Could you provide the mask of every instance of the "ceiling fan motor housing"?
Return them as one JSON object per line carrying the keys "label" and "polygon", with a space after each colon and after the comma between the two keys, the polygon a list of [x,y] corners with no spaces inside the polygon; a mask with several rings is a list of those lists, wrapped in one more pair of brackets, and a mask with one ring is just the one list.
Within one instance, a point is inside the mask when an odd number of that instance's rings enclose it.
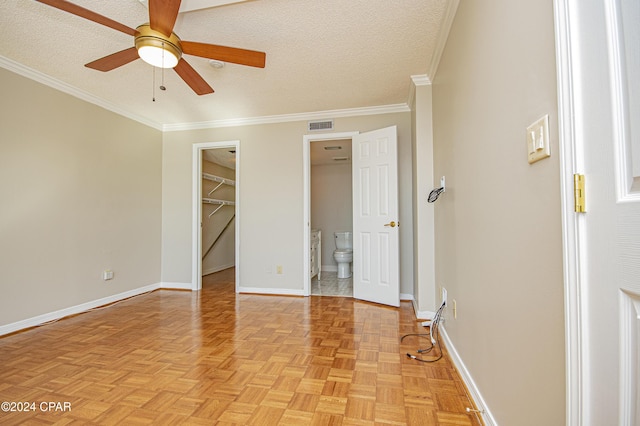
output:
{"label": "ceiling fan motor housing", "polygon": [[[163,33],[153,30],[148,23],[136,27],[137,34],[135,37],[135,46],[141,58],[152,65],[165,68],[172,68],[176,66],[183,53],[180,38],[174,33],[167,37]],[[154,52],[150,60],[146,57],[145,50]],[[173,58],[165,54],[169,53]]]}

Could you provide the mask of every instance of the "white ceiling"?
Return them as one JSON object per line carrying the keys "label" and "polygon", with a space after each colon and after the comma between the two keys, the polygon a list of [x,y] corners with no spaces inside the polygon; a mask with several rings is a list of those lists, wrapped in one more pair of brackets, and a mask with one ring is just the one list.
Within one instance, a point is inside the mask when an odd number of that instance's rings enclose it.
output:
{"label": "white ceiling", "polygon": [[[187,12],[220,6],[235,3],[242,2],[248,0],[182,0],[179,12]],[[148,7],[148,0],[137,0],[141,3]]]}
{"label": "white ceiling", "polygon": [[[106,73],[86,68],[84,64],[134,45],[131,36],[32,0],[1,0],[0,8],[0,65],[60,86],[75,94],[159,128],[199,123],[220,123],[284,115],[402,105],[407,103],[410,94],[411,76],[421,75],[432,76],[448,31],[449,0],[249,0],[179,14],[174,31],[183,40],[211,43],[266,52],[266,67],[262,69],[231,64],[216,70],[203,58],[185,55],[186,59],[215,90],[213,94],[198,96],[171,70],[155,70],[155,90],[153,85],[154,69],[140,60]],[[148,21],[148,9],[138,0],[71,0],[75,3],[133,28]],[[234,0],[188,0],[195,3],[227,1]],[[157,89],[164,79],[165,92]]]}
{"label": "white ceiling", "polygon": [[318,141],[313,141],[310,144],[310,161],[312,166],[317,165],[327,165],[350,164],[352,157],[352,143],[351,139],[342,139],[338,140]]}

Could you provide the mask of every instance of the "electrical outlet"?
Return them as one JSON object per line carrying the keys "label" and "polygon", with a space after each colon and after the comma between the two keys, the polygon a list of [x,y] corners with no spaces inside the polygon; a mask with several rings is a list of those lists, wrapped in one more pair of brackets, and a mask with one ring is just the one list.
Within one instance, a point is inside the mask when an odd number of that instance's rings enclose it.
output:
{"label": "electrical outlet", "polygon": [[114,274],[112,270],[105,270],[103,271],[103,275],[102,277],[104,281],[112,280],[114,278]]}
{"label": "electrical outlet", "polygon": [[453,313],[454,319],[457,319],[457,303],[455,299],[452,300],[453,308]]}
{"label": "electrical outlet", "polygon": [[276,268],[276,274],[283,274],[283,269],[282,265],[277,265]]}

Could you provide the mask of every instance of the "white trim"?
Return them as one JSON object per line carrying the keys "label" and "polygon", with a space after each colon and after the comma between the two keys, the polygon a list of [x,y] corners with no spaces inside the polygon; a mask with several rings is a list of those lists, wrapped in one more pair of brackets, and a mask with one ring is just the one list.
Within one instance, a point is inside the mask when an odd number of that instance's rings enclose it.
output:
{"label": "white trim", "polygon": [[73,96],[150,127],[164,132],[205,129],[279,123],[360,116],[406,112],[410,112],[410,108],[406,103],[365,107],[279,115],[256,117],[238,118],[200,122],[165,124],[150,120],[123,108],[111,102],[88,93],[59,80],[0,55],[0,67],[55,89]]}
{"label": "white trim", "polygon": [[302,121],[317,120],[332,118],[338,118],[384,114],[406,112],[410,112],[410,107],[406,104],[394,104],[392,105],[387,105],[357,108],[322,111],[257,117],[241,118],[222,120],[215,120],[204,122],[166,124],[161,127],[164,132],[189,130],[193,130],[217,128],[279,123]]}
{"label": "white trim", "polygon": [[0,326],[0,336],[37,326],[42,325],[48,322],[55,321],[73,315],[83,313],[95,308],[106,305],[135,296],[156,290],[161,288],[162,283],[153,284],[116,294],[77,305],[23,320]]}
{"label": "white trim", "polygon": [[192,290],[192,283],[169,282],[161,282],[160,284],[160,288],[162,289],[173,290]]}
{"label": "white trim", "polygon": [[235,263],[231,263],[233,264],[229,264],[218,266],[217,267],[202,271],[202,276],[203,276],[211,274],[225,270],[231,268],[235,266]]}
{"label": "white trim", "polygon": [[158,130],[162,130],[162,124],[155,122],[124,109],[111,102],[95,96],[45,74],[0,55],[0,67],[4,68],[15,73],[70,95],[103,108],[117,114]]}
{"label": "white trim", "polygon": [[414,302],[414,298],[413,295],[410,294],[400,293],[400,300],[407,301],[409,301]]}
{"label": "white trim", "polygon": [[575,93],[579,77],[574,66],[579,67],[578,37],[576,25],[573,21],[577,16],[576,3],[572,0],[554,0],[554,21],[556,40],[559,145],[563,248],[565,317],[566,385],[566,426],[577,426],[588,423],[586,407],[584,403],[587,399],[585,384],[588,380],[585,359],[588,353],[583,328],[583,297],[582,292],[584,272],[585,243],[579,238],[584,232],[584,216],[574,213],[573,188],[573,174],[583,170],[576,133],[577,125],[581,115],[575,111],[580,104],[579,93]]}
{"label": "white trim", "polygon": [[422,75],[413,75],[412,74],[411,79],[415,86],[420,86],[431,85],[432,83],[428,76],[425,74]]}
{"label": "white trim", "polygon": [[452,0],[447,2],[447,7],[444,13],[444,19],[436,40],[436,44],[434,50],[427,74],[432,82],[435,78],[440,60],[446,44],[457,10],[459,4],[459,0]]}
{"label": "white trim", "polygon": [[637,424],[636,419],[640,418],[636,405],[638,397],[638,391],[637,386],[640,369],[638,366],[639,358],[639,350],[640,342],[638,341],[639,329],[640,307],[640,295],[623,290],[619,290],[620,319],[620,370],[619,374],[620,386],[619,393],[620,397],[619,408],[619,416],[618,423],[621,425],[630,425]]}
{"label": "white trim", "polygon": [[410,85],[410,90],[408,98],[408,105],[411,106],[415,99],[416,87],[419,86],[431,85],[432,83],[428,76],[425,74],[421,75],[413,75],[409,78],[411,78],[413,84]]}
{"label": "white trim", "polygon": [[400,296],[401,300],[411,301],[413,306],[414,314],[417,320],[432,320],[435,316],[435,312],[431,311],[420,311],[418,305],[417,301],[413,295],[409,294],[405,294],[401,293]]}
{"label": "white trim", "polygon": [[484,422],[485,426],[497,426],[497,422],[493,416],[473,379],[452,342],[447,333],[443,324],[439,324],[440,335],[443,339],[444,343],[451,358],[462,379],[470,393],[470,397],[476,405]]}
{"label": "white trim", "polygon": [[426,310],[424,311],[419,311],[417,310],[417,306],[414,307],[416,318],[419,320],[432,320],[435,316],[436,312]]}
{"label": "white trim", "polygon": [[640,202],[640,191],[632,190],[633,174],[630,147],[632,141],[625,113],[626,109],[625,77],[626,71],[623,66],[624,54],[622,50],[621,42],[624,38],[620,16],[621,11],[617,7],[617,2],[613,0],[606,0],[605,4],[607,28],[607,45],[609,53],[609,62],[611,85],[611,99],[612,109],[611,113],[613,126],[615,153],[615,175],[617,203]]}
{"label": "white trim", "polygon": [[235,280],[236,292],[238,292],[240,280],[240,178],[240,140],[232,140],[234,141],[210,142],[199,143],[193,144],[192,151],[192,265],[192,278],[191,289],[195,291],[202,289],[202,237],[201,233],[202,211],[201,207],[202,197],[202,151],[207,149],[226,148],[234,148],[236,152],[235,203],[236,218],[235,221]]}
{"label": "white trim", "polygon": [[310,177],[310,142],[317,140],[328,140],[351,139],[356,135],[360,133],[356,131],[347,132],[320,134],[309,134],[303,136],[303,222],[303,268],[305,280],[303,286],[302,294],[308,297],[311,293],[310,247]]}
{"label": "white trim", "polygon": [[295,296],[309,296],[304,294],[303,290],[297,289],[266,288],[246,287],[238,287],[237,292],[240,293],[267,295]]}

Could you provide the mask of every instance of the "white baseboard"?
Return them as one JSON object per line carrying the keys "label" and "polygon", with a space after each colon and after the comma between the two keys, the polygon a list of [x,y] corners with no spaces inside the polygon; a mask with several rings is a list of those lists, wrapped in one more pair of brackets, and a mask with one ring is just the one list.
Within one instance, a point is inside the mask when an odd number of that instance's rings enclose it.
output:
{"label": "white baseboard", "polygon": [[235,262],[230,264],[219,266],[202,271],[203,276],[222,271],[230,268],[235,267]]}
{"label": "white baseboard", "polygon": [[443,339],[448,352],[452,360],[462,379],[466,385],[471,395],[470,396],[475,403],[486,426],[497,426],[497,423],[482,396],[478,388],[465,365],[448,335],[443,324],[439,324],[439,328],[440,334]]}
{"label": "white baseboard", "polygon": [[403,300],[410,301],[414,302],[414,298],[413,295],[409,294],[400,293],[400,300]]}
{"label": "white baseboard", "polygon": [[[52,312],[40,315],[12,323],[0,326],[0,336],[41,325],[48,322],[58,320],[65,317],[85,312],[92,309],[112,303],[135,296],[161,288],[161,283],[156,283],[149,285],[134,289],[121,293],[109,296]],[[189,283],[189,289],[191,288]]]}
{"label": "white baseboard", "polygon": [[324,272],[337,272],[338,270],[338,269],[337,265],[322,265],[321,267],[321,271]]}
{"label": "white baseboard", "polygon": [[419,320],[430,320],[434,318],[435,314],[435,312],[429,311],[420,311],[418,308],[417,302],[412,295],[410,300],[411,300],[413,305],[415,317]]}
{"label": "white baseboard", "polygon": [[303,290],[293,289],[264,288],[244,287],[238,287],[238,293],[246,293],[257,294],[272,295],[295,296],[304,296]]}
{"label": "white baseboard", "polygon": [[172,290],[170,289],[177,290],[190,290],[194,289],[192,283],[167,282],[161,282],[159,286],[160,288],[165,289]]}
{"label": "white baseboard", "polygon": [[421,312],[417,312],[416,315],[417,319],[422,320],[432,320],[435,318],[436,312],[430,311],[419,311]]}

